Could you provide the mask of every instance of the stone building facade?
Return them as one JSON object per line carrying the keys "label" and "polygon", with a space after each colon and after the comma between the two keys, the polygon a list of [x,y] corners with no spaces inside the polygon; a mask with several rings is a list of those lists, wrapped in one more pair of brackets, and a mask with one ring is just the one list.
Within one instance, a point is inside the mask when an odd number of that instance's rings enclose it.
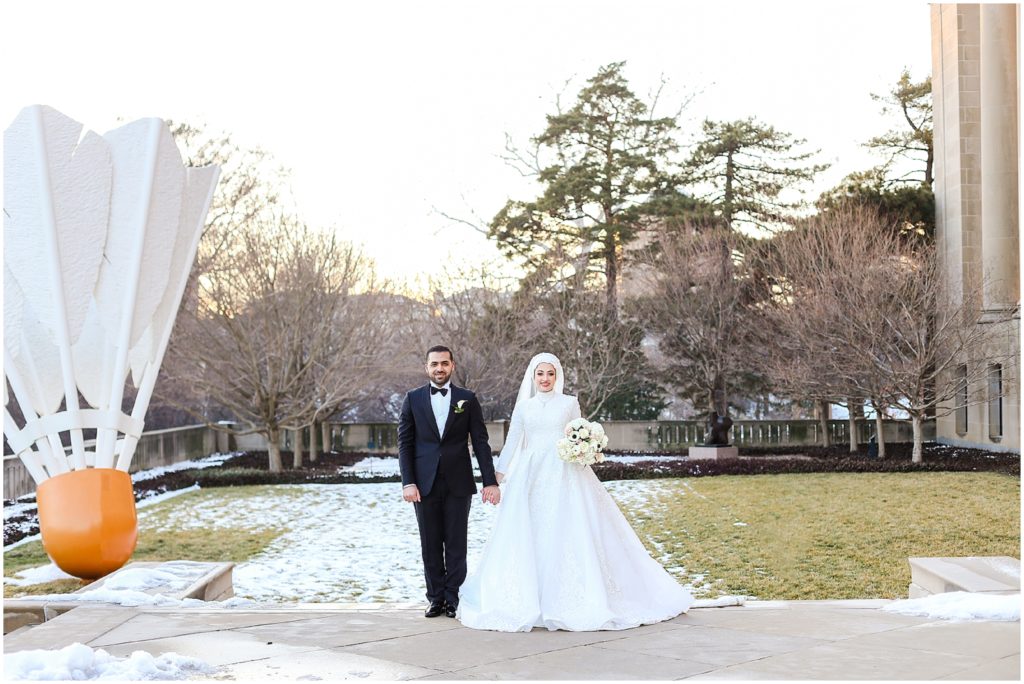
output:
{"label": "stone building facade", "polygon": [[[1020,364],[1019,191],[1018,48],[1020,32],[1019,6],[1014,4],[935,4],[931,5],[934,118],[936,238],[952,297],[959,298],[981,295],[971,317],[974,325],[995,326],[998,349],[976,350],[961,362],[965,378],[969,364],[986,364],[984,379],[961,391],[971,401],[958,400],[953,412],[936,420],[937,439],[941,442],[1004,451],[1020,452]],[[1011,356],[1010,363],[991,363],[991,355]],[[1019,311],[1008,323],[1006,311]]]}

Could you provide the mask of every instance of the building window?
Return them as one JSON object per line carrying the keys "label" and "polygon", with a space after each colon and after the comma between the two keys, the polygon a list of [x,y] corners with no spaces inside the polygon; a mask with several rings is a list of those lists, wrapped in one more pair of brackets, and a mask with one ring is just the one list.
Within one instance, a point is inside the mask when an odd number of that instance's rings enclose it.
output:
{"label": "building window", "polygon": [[1003,434],[1003,419],[1002,412],[1003,404],[1002,367],[1000,363],[990,366],[988,378],[989,431],[989,438],[994,441],[999,441]]}
{"label": "building window", "polygon": [[968,394],[967,367],[964,363],[957,368],[957,382],[955,420],[955,429],[958,435],[966,435],[968,431]]}

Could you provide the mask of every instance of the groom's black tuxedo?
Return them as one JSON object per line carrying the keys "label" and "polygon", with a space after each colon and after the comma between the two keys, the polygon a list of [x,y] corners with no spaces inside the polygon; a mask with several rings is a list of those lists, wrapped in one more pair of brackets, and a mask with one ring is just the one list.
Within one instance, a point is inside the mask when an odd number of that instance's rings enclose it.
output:
{"label": "groom's black tuxedo", "polygon": [[430,384],[408,392],[402,407],[398,430],[399,462],[403,486],[416,484],[422,500],[415,505],[420,534],[428,597],[432,604],[443,600],[453,605],[458,604],[458,590],[467,575],[466,554],[469,512],[472,496],[477,490],[473,475],[468,445],[471,440],[485,487],[497,484],[487,432],[479,402],[470,390],[450,385],[450,406],[443,430],[439,432],[431,401]]}
{"label": "groom's black tuxedo", "polygon": [[[422,497],[431,493],[437,472],[443,472],[451,494],[465,496],[475,494],[477,490],[473,476],[468,444],[471,438],[484,486],[497,485],[487,431],[479,403],[472,391],[451,385],[451,402],[443,434],[439,434],[431,404],[429,384],[408,392],[403,404],[398,430],[399,462],[403,486],[416,483]],[[456,412],[460,401],[464,402],[462,412]]]}

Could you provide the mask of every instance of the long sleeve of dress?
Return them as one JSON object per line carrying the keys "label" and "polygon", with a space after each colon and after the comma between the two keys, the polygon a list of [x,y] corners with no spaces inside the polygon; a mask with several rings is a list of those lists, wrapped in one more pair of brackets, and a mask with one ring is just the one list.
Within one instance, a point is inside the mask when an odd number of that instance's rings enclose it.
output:
{"label": "long sleeve of dress", "polygon": [[521,410],[514,410],[510,422],[510,428],[500,452],[500,456],[495,466],[495,471],[503,475],[506,475],[515,452],[523,447],[525,438],[525,433],[524,422]]}
{"label": "long sleeve of dress", "polygon": [[578,397],[572,397],[572,405],[570,409],[569,422],[578,418],[582,417],[581,407],[579,403]]}

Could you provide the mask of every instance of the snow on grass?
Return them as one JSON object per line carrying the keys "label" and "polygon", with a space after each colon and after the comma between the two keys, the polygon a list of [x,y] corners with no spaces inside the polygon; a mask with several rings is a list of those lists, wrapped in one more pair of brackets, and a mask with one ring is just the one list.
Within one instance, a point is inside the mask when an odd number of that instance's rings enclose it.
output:
{"label": "snow on grass", "polygon": [[240,456],[245,452],[229,452],[227,453],[216,453],[203,458],[178,462],[172,464],[139,471],[132,473],[131,478],[133,483],[152,479],[168,473],[191,469],[202,469],[219,466],[234,458]]}
{"label": "snow on grass", "polygon": [[350,466],[343,466],[338,469],[338,473],[351,473],[362,476],[383,476],[400,475],[399,462],[397,457],[381,456],[373,456],[364,458]]}
{"label": "snow on grass", "polygon": [[896,613],[959,621],[978,620],[1007,621],[1020,621],[1021,599],[1020,594],[996,595],[958,591],[931,595],[923,598],[900,600],[884,606],[881,610]]}
{"label": "snow on grass", "polygon": [[607,452],[604,456],[604,462],[616,462],[629,464],[633,464],[641,462],[652,462],[686,461],[691,460],[688,456],[680,455],[669,456],[663,455],[637,455],[633,454],[627,455],[621,455]]}
{"label": "snow on grass", "polygon": [[[282,506],[277,486],[244,502],[243,508],[250,512],[237,520],[224,520],[222,524],[253,525],[252,515],[278,505],[276,511],[267,511],[266,520],[254,524],[287,524],[291,531],[281,536],[262,553],[234,569],[235,594],[259,601],[344,602],[415,602],[423,600],[425,591],[419,538],[413,507],[401,499],[401,487],[395,483],[372,484],[302,485],[280,487],[293,493]],[[496,509],[477,500],[472,504],[469,527],[468,562],[471,568],[477,563]],[[225,513],[233,518],[235,511]]]}
{"label": "snow on grass", "polygon": [[14,577],[3,577],[4,584],[10,584],[16,586],[25,586],[44,583],[64,579],[77,579],[63,571],[52,562],[48,565],[27,569],[16,573]]}
{"label": "snow on grass", "polygon": [[4,655],[4,680],[109,680],[130,681],[153,680],[182,680],[214,672],[214,668],[201,660],[168,652],[155,657],[144,651],[136,651],[126,657],[116,657],[101,649],[94,649],[77,642],[59,650],[27,650]]}
{"label": "snow on grass", "polygon": [[[304,484],[261,487],[251,495],[223,501],[214,498],[164,507],[152,519],[160,530],[209,529],[213,535],[220,528],[276,528],[288,530],[261,553],[235,567],[233,575],[235,595],[261,602],[423,602],[425,590],[419,539],[413,506],[401,500],[401,487],[396,482],[328,485]],[[476,566],[497,512],[494,506],[482,504],[477,496],[471,507],[468,542],[468,563],[471,572]],[[656,481],[619,481],[606,483],[613,496],[626,506],[646,501],[646,494],[662,485]],[[685,581],[684,568],[674,568],[674,575]],[[140,526],[146,526],[148,513],[140,514]]]}

